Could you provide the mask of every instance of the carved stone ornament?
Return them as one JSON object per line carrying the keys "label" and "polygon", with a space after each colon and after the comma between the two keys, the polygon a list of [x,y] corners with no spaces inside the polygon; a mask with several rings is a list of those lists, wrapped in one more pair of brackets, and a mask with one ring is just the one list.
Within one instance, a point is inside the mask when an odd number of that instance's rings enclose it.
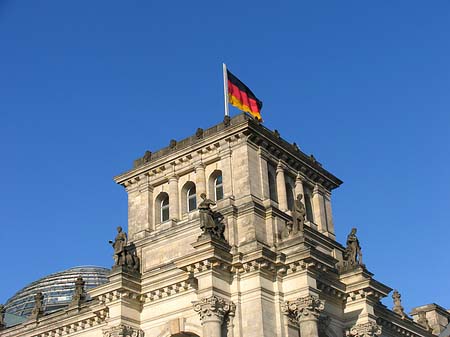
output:
{"label": "carved stone ornament", "polygon": [[405,319],[406,317],[406,313],[405,315],[404,309],[401,304],[401,297],[400,293],[396,290],[395,289],[392,296],[394,304],[393,310],[396,314],[400,315],[402,319]]}
{"label": "carved stone ornament", "polygon": [[353,337],[367,337],[380,336],[382,332],[382,328],[375,322],[371,321],[369,322],[356,325],[350,329],[346,332],[346,336]]}
{"label": "carved stone ornament", "polygon": [[286,301],[282,306],[282,312],[290,318],[300,323],[302,320],[317,319],[319,318],[320,314],[324,309],[324,301],[315,296],[309,295],[293,301]]}
{"label": "carved stone ornament", "polygon": [[228,127],[230,124],[231,119],[230,116],[228,116],[226,115],[223,120],[223,123],[225,127]]}
{"label": "carved stone ornament", "polygon": [[201,128],[199,128],[196,130],[196,134],[195,134],[197,139],[199,139],[203,138],[204,132],[205,131]]}
{"label": "carved stone ornament", "polygon": [[432,331],[432,329],[426,317],[426,313],[425,311],[422,311],[418,312],[418,318],[417,323],[421,325],[422,327],[428,331]]}
{"label": "carved stone ornament", "polygon": [[144,337],[144,332],[141,330],[127,325],[121,324],[119,325],[114,327],[108,328],[103,330],[103,337]]}
{"label": "carved stone ornament", "polygon": [[203,323],[211,319],[219,319],[222,324],[224,319],[234,315],[236,307],[233,302],[229,302],[217,296],[213,295],[212,297],[204,298],[199,301],[193,302],[194,307],[194,311],[198,313],[202,322]]}

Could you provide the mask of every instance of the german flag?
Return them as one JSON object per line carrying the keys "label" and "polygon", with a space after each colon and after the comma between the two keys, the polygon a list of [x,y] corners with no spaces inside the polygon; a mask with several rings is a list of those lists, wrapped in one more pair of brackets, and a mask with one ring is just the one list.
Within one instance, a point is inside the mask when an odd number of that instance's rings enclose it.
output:
{"label": "german flag", "polygon": [[248,87],[229,71],[227,69],[228,87],[228,99],[230,104],[243,111],[249,113],[260,121],[262,121],[260,112],[262,107],[262,103],[253,93]]}

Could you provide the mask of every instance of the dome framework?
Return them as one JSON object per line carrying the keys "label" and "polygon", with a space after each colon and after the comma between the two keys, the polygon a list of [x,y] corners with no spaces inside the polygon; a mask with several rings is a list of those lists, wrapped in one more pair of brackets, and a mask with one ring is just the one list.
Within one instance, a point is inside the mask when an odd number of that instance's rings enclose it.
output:
{"label": "dome framework", "polygon": [[5,308],[7,313],[18,316],[29,317],[34,306],[34,296],[40,291],[44,296],[44,308],[46,313],[50,313],[63,308],[70,303],[75,287],[75,281],[80,275],[85,282],[85,288],[86,290],[108,282],[107,276],[110,269],[94,266],[81,266],[68,269],[67,270],[51,274],[31,283],[19,291],[5,303]]}

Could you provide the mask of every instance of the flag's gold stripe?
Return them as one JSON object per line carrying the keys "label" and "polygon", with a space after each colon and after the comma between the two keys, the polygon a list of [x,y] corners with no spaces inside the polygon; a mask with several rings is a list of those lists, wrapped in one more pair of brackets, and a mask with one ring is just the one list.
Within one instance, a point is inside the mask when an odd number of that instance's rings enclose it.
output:
{"label": "flag's gold stripe", "polygon": [[251,115],[255,117],[259,120],[261,120],[261,116],[259,112],[255,112],[251,110],[249,106],[242,104],[242,102],[234,96],[230,95],[229,96],[229,100],[230,104],[243,111],[246,112],[250,113]]}

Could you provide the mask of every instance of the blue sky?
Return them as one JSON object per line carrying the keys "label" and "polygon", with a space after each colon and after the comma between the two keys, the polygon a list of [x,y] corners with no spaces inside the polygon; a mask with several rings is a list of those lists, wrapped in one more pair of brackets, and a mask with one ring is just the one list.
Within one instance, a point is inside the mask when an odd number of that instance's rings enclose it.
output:
{"label": "blue sky", "polygon": [[[3,262],[0,292],[0,303],[4,302],[19,289],[39,277],[77,265],[91,264],[105,266],[112,265],[112,251],[107,242],[115,235],[115,226],[127,224],[126,192],[112,181],[112,177],[130,168],[133,161],[148,149],[154,151],[167,145],[172,138],[181,139],[194,133],[198,127],[207,128],[223,119],[222,61],[265,102],[262,112],[266,127],[279,130],[284,139],[297,143],[305,153],[311,153],[345,183],[333,194],[333,211],[338,239],[343,243],[352,226],[358,227],[365,263],[376,279],[400,291],[405,309],[434,302],[450,308],[448,248],[450,196],[450,116],[450,3],[446,1],[360,1],[210,1],[16,1],[0,0],[0,142],[1,160],[0,219]],[[389,297],[384,303],[391,306]]]}

